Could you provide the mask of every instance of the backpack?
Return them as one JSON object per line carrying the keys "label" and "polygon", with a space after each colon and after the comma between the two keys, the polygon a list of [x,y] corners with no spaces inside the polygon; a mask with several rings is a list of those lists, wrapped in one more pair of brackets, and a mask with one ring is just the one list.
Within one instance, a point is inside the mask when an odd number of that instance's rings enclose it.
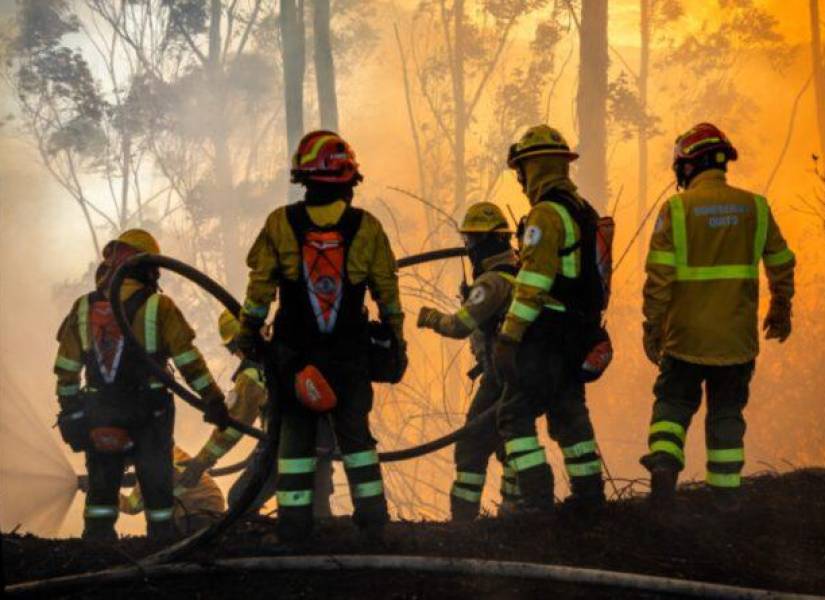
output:
{"label": "backpack", "polygon": [[362,210],[347,206],[338,222],[330,227],[317,226],[310,218],[304,201],[286,207],[286,216],[296,238],[301,258],[300,275],[297,281],[282,280],[281,285],[281,301],[274,328],[274,336],[297,350],[313,346],[320,340],[344,340],[363,333],[366,327],[364,308],[366,281],[356,284],[350,282],[347,271],[347,261],[352,242],[361,225],[363,214]]}
{"label": "backpack", "polygon": [[570,278],[558,273],[550,290],[552,296],[562,302],[575,317],[575,323],[565,340],[567,351],[579,379],[584,382],[596,381],[602,375],[612,360],[613,353],[612,344],[603,319],[603,314],[609,304],[613,268],[612,249],[615,225],[611,216],[602,217],[585,199],[577,200],[568,193],[560,190],[554,190],[542,200],[559,204],[565,208],[579,228],[580,238],[574,244],[560,249],[558,255],[563,258],[580,249],[580,270],[578,278]]}

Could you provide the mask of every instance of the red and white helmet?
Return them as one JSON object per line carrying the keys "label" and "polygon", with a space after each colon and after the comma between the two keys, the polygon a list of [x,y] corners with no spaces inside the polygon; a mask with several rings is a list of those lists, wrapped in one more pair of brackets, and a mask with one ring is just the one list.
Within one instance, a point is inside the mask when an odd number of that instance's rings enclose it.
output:
{"label": "red and white helmet", "polygon": [[738,153],[725,134],[717,127],[710,123],[700,123],[681,135],[677,137],[674,147],[673,162],[691,161],[715,151],[723,155],[715,162],[735,161],[738,157]]}
{"label": "red and white helmet", "polygon": [[362,180],[354,152],[348,143],[335,132],[324,130],[317,130],[307,134],[302,138],[292,160],[291,178],[293,183],[304,183],[309,181],[327,183],[356,183]]}

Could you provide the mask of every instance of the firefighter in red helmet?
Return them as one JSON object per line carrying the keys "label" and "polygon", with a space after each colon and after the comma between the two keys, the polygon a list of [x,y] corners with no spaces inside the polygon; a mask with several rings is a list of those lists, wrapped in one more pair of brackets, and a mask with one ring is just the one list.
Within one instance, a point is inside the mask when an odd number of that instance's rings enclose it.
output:
{"label": "firefighter in red helmet", "polygon": [[672,502],[678,474],[685,466],[684,443],[689,423],[701,404],[703,382],[709,407],[706,420],[707,480],[720,509],[735,509],[745,457],[743,439],[746,425],[742,415],[758,351],[757,317],[760,263],[764,263],[771,295],[770,308],[763,325],[767,338],[784,342],[791,332],[791,301],[794,291],[795,258],[784,239],[765,198],[726,183],[727,164],[739,155],[725,134],[712,124],[700,123],[676,139],[673,166],[679,190],[661,209],[652,237],[646,266],[647,278],[644,288],[644,346],[647,357],[661,369],[654,388],[655,401],[649,434],[649,452],[641,462],[651,473],[653,506],[666,509]]}
{"label": "firefighter in red helmet", "polygon": [[[303,201],[272,211],[248,254],[249,279],[238,344],[245,356],[260,358],[266,367],[270,397],[277,397],[282,419],[279,447],[277,497],[279,506],[278,533],[284,543],[303,540],[313,528],[313,477],[316,466],[315,438],[319,414],[330,414],[350,486],[356,524],[370,536],[379,536],[388,517],[380,466],[368,422],[372,399],[369,325],[364,304],[367,289],[378,306],[381,325],[393,338],[398,368],[395,380],[400,379],[406,364],[403,321],[395,259],[387,237],[379,221],[367,211],[352,206],[354,189],[362,179],[352,148],[338,134],[330,131],[314,131],[303,137],[292,160],[292,181],[306,187]],[[274,320],[272,342],[264,345],[259,332],[278,292],[280,302]]]}

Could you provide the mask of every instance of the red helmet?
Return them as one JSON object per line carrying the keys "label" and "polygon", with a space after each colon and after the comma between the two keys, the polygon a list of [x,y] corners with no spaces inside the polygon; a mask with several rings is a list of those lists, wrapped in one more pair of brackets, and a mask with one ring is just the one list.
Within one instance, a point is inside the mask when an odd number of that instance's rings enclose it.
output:
{"label": "red helmet", "polygon": [[303,183],[309,181],[329,183],[348,183],[361,181],[362,177],[359,172],[354,152],[347,142],[335,132],[323,130],[317,130],[307,134],[302,138],[292,160],[291,176],[294,183]]}
{"label": "red helmet", "polygon": [[675,143],[673,160],[674,164],[680,161],[691,161],[701,156],[717,151],[724,155],[714,162],[722,163],[728,160],[735,161],[738,157],[738,153],[725,134],[713,124],[707,123],[700,123],[678,137]]}

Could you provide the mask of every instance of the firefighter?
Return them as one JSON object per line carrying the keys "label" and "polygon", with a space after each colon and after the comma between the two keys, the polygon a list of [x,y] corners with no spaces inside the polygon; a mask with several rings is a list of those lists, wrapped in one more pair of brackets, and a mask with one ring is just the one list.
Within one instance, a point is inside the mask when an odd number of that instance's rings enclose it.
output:
{"label": "firefighter", "polygon": [[[462,306],[455,314],[446,314],[426,306],[421,308],[417,323],[418,327],[431,329],[443,336],[458,339],[471,338],[473,352],[483,369],[479,387],[471,403],[467,416],[468,423],[495,404],[504,390],[492,364],[492,349],[500,326],[512,298],[512,291],[518,269],[516,256],[511,246],[512,232],[504,215],[496,205],[489,202],[480,202],[470,206],[460,227],[473,269],[473,285],[467,292]],[[502,445],[493,419],[486,428],[458,441],[455,447],[456,478],[451,490],[450,498],[452,519],[458,521],[469,521],[478,516],[489,457]],[[505,464],[501,485],[502,500],[513,504],[517,499],[517,491],[513,475]]]}
{"label": "firefighter", "polygon": [[577,158],[559,132],[545,125],[531,127],[510,150],[507,165],[514,170],[532,207],[525,221],[514,296],[496,342],[495,363],[509,389],[501,400],[497,424],[505,443],[506,460],[515,471],[524,510],[550,512],[553,508],[553,474],[536,434],[535,418],[545,412],[550,437],[560,445],[572,492],[565,506],[590,513],[604,503],[602,466],[585,400],[584,384],[576,375],[580,357],[571,355],[569,340],[583,336],[585,323],[580,315],[584,307],[593,304],[580,284],[582,268],[582,225],[589,206],[578,194],[569,176],[569,163]]}
{"label": "firefighter", "polygon": [[[263,368],[259,364],[244,357],[237,347],[237,337],[240,332],[240,323],[230,311],[224,310],[219,317],[218,328],[224,347],[232,354],[242,360],[232,379],[234,386],[228,402],[230,416],[236,420],[250,425],[260,417],[266,428],[277,431],[279,420],[275,407],[269,406]],[[204,473],[235,446],[242,436],[241,432],[229,427],[224,430],[215,428],[210,437],[194,458],[187,461],[180,479],[180,486],[189,487],[197,485]],[[333,491],[332,480],[332,458],[334,442],[323,447],[319,453],[321,465],[317,472],[315,507],[316,516],[331,516],[329,498]],[[258,460],[257,448],[250,464],[229,491],[229,499],[232,504],[257,469],[265,467]],[[256,512],[274,495],[277,472],[277,468],[271,470],[270,476],[251,510]],[[331,438],[331,432],[326,437]]]}
{"label": "firefighter", "polygon": [[[115,524],[118,514],[118,495],[127,458],[134,461],[137,477],[143,491],[148,537],[165,540],[174,537],[172,467],[174,404],[169,391],[148,372],[136,354],[139,350],[126,342],[115,320],[107,297],[109,284],[114,271],[127,259],[139,253],[159,254],[158,244],[148,232],[132,228],[104,247],[104,260],[97,270],[95,291],[78,299],[61,326],[58,335],[59,347],[54,370],[57,377],[57,393],[61,411],[58,419],[64,439],[76,450],[85,450],[89,484],[84,515],[84,539],[108,542],[116,540]],[[125,280],[121,290],[125,311],[142,348],[161,364],[172,359],[189,384],[207,402],[206,419],[221,426],[226,426],[227,412],[223,396],[198,349],[193,344],[195,334],[171,299],[157,292],[158,269],[137,266]],[[86,380],[81,389],[81,372]]]}
{"label": "firefighter", "polygon": [[719,509],[735,509],[745,457],[743,442],[745,427],[742,411],[746,404],[758,349],[757,317],[760,261],[765,265],[771,297],[770,307],[763,324],[767,339],[785,341],[791,333],[791,302],[794,292],[795,257],[785,241],[764,197],[726,183],[727,162],[737,160],[738,153],[725,134],[712,124],[701,123],[676,139],[673,162],[678,191],[661,209],[649,247],[643,309],[643,345],[648,358],[661,369],[654,388],[655,400],[649,436],[649,453],[640,460],[651,473],[653,507],[662,508],[671,505],[679,472],[684,468],[684,440],[692,418],[701,404],[703,382],[707,393],[707,416],[705,426],[707,457],[707,480]]}
{"label": "firefighter", "polygon": [[[192,457],[175,444],[173,451],[173,493],[175,500],[173,518],[178,534],[188,535],[213,523],[225,510],[225,502],[222,492],[215,482],[208,474],[202,473],[194,485],[183,485],[182,478]],[[120,512],[130,515],[136,515],[144,510],[144,501],[139,482],[128,496],[120,493],[119,506]]]}
{"label": "firefighter", "polygon": [[[313,528],[313,478],[316,467],[316,432],[319,412],[330,413],[354,504],[354,522],[370,537],[380,538],[388,514],[378,456],[368,423],[373,397],[370,373],[370,338],[364,300],[367,289],[378,306],[381,321],[393,334],[401,377],[407,361],[396,264],[389,242],[379,221],[368,212],[351,206],[355,187],[362,180],[353,150],[338,134],[318,130],[305,135],[294,154],[291,173],[293,182],[305,186],[305,200],[272,211],[246,258],[250,272],[238,343],[245,356],[263,356],[271,397],[277,397],[281,414],[277,494],[279,508],[278,533],[281,540],[288,543],[304,540]],[[260,329],[278,291],[280,295],[271,343],[264,347]]]}

